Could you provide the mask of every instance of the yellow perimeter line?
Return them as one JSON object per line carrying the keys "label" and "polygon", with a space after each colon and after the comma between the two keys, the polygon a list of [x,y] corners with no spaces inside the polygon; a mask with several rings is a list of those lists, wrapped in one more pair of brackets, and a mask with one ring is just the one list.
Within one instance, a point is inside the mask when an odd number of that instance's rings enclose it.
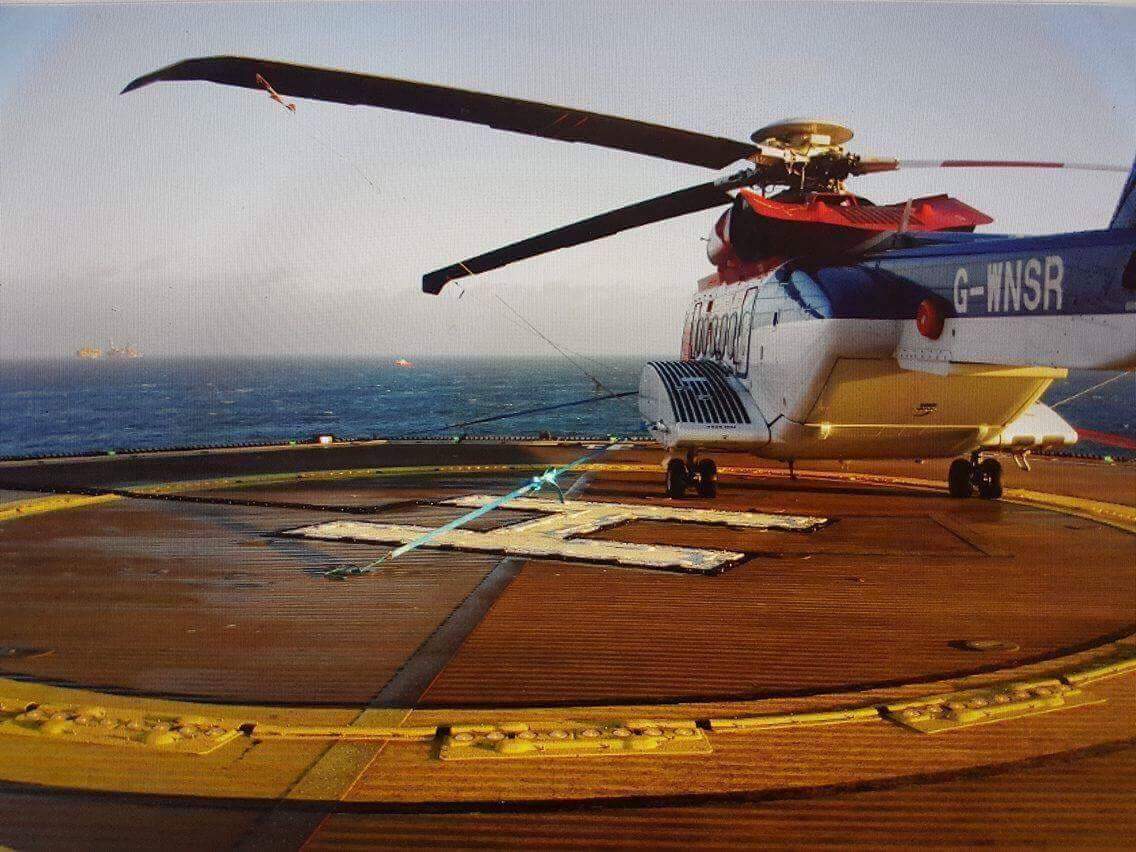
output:
{"label": "yellow perimeter line", "polygon": [[[320,724],[329,717],[327,707],[313,714],[302,709],[213,704],[209,707],[189,702],[117,696],[96,692],[0,678],[0,704],[8,713],[33,703],[69,707],[82,714],[84,705],[101,704],[109,714],[164,718],[205,713],[230,720],[225,726],[235,733],[240,722],[253,725],[243,733],[253,739],[300,742],[427,741],[434,739],[444,725],[405,725],[380,712],[377,719],[388,723]],[[544,470],[545,464],[501,464],[370,468],[228,477],[133,488],[139,494],[158,494],[254,485],[274,482],[461,473],[472,474]],[[879,711],[883,703],[837,710],[758,713],[762,701],[739,705],[739,715],[705,720],[710,733],[753,732],[780,728],[884,721]],[[1112,503],[1013,489],[1003,498],[1009,501],[1074,515],[1136,533],[1136,509]],[[1059,673],[1050,675],[1076,688],[1087,682],[1136,673],[1136,653],[1128,641],[1088,662],[1062,669],[1060,660],[1051,661]],[[0,506],[0,521],[121,500],[118,494],[97,495],[51,495]],[[858,473],[805,471],[800,477],[819,481],[880,483],[940,491],[943,484],[929,480]],[[557,709],[557,718],[625,719],[631,714],[644,712],[642,707],[615,705]],[[499,710],[485,709],[483,726],[502,730],[516,723],[517,716],[531,714],[532,726],[547,725],[547,709],[509,709],[503,722]],[[580,466],[585,470],[600,472],[658,472],[658,465],[595,463]],[[720,472],[744,478],[787,476],[787,471],[726,467]],[[442,709],[428,712],[434,719],[454,712],[467,727],[483,713]],[[659,708],[663,716],[697,714],[697,705],[677,704]],[[952,693],[919,700],[939,702],[952,698]],[[1004,685],[1014,684],[1013,669],[1008,669]],[[162,745],[147,747],[161,755]],[[358,708],[340,708],[340,712],[356,712]],[[983,684],[983,689],[997,688],[995,684]],[[271,720],[266,726],[252,720]]]}
{"label": "yellow perimeter line", "polygon": [[[143,495],[157,495],[232,488],[243,488],[275,483],[375,477],[411,476],[437,474],[467,474],[544,471],[548,464],[523,464],[453,465],[432,465],[305,471],[193,480],[121,489]],[[1066,495],[1051,494],[1024,489],[1006,489],[1002,499],[1011,503],[1045,509],[1088,519],[1132,533],[1136,533],[1136,507]],[[120,495],[64,495],[36,498],[0,506],[0,522],[36,514],[91,505],[120,499]],[[940,491],[944,486],[938,481],[915,478],[835,471],[797,471],[798,478],[834,482],[863,482],[872,484],[895,485]],[[592,472],[658,472],[659,466],[650,464],[587,463],[580,466],[578,470]],[[719,473],[744,478],[789,477],[787,472],[774,469],[731,467],[719,468]]]}
{"label": "yellow perimeter line", "polygon": [[[320,723],[330,715],[359,711],[354,707],[308,709],[280,707],[215,704],[116,695],[0,677],[0,705],[9,715],[31,704],[51,707],[55,713],[107,713],[123,721],[209,717],[229,731],[242,727],[244,736],[260,741],[342,742],[359,741],[427,742],[436,738],[440,730],[480,732],[518,728],[540,729],[566,722],[603,718],[635,728],[678,725],[672,714],[680,712],[683,724],[695,725],[703,704],[682,702],[656,707],[667,712],[657,718],[642,719],[642,705],[588,705],[558,708],[509,708],[502,719],[493,707],[478,711],[440,708],[420,711],[435,719],[453,713],[462,721],[453,723],[403,724],[414,712],[363,710],[363,715],[373,713],[380,725],[360,719],[347,723]],[[705,718],[703,725],[712,733],[750,732],[788,727],[805,727],[880,721],[880,708],[897,710],[912,706],[950,702],[957,697],[1015,686],[1050,684],[1076,689],[1105,679],[1136,674],[1136,635],[1102,647],[1100,655],[1086,662],[1062,664],[1061,658],[1051,661],[1054,669],[1022,678],[1013,668],[1004,670],[1004,678],[973,687],[951,680],[952,691],[899,700],[879,700],[867,705],[817,711],[803,710],[775,713],[742,712],[734,716]],[[737,703],[738,708],[757,708],[766,702],[759,700]],[[161,746],[150,747],[161,753]]]}
{"label": "yellow perimeter line", "polygon": [[110,502],[122,499],[118,494],[82,495],[60,494],[17,501],[10,504],[0,504],[0,522],[59,510],[82,507]]}

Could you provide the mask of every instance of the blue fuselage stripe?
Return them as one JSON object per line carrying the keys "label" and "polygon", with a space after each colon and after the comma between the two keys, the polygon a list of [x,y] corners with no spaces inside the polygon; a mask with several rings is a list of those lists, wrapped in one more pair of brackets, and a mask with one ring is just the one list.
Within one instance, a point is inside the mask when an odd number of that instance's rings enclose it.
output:
{"label": "blue fuselage stripe", "polygon": [[1108,230],[1039,237],[1003,238],[890,251],[852,265],[826,265],[791,262],[775,271],[760,293],[758,311],[787,309],[780,321],[819,319],[911,319],[923,299],[938,297],[949,315],[960,317],[1011,316],[1070,316],[1132,313],[1136,308],[1136,294],[1131,271],[1136,250],[1136,230]]}

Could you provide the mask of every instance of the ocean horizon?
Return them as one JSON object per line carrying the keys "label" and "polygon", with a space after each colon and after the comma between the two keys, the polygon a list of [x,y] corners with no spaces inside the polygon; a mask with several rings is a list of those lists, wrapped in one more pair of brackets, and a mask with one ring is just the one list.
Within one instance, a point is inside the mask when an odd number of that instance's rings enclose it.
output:
{"label": "ocean horizon", "polygon": [[[395,366],[395,356],[331,356],[153,357],[88,361],[75,358],[0,360],[0,457],[15,457],[309,440],[320,434],[333,434],[339,439],[459,435],[646,436],[634,396],[525,414],[521,412],[617,392],[636,391],[644,356],[585,356],[573,353],[573,363],[556,356],[414,358],[412,368]],[[1059,412],[1076,427],[1136,441],[1136,382],[1131,374],[1062,405]],[[1067,379],[1054,382],[1043,398],[1052,404],[1089,388],[1115,374],[1073,370]],[[1133,451],[1082,439],[1073,451],[1127,459]],[[504,415],[509,418],[473,423],[468,422]]]}

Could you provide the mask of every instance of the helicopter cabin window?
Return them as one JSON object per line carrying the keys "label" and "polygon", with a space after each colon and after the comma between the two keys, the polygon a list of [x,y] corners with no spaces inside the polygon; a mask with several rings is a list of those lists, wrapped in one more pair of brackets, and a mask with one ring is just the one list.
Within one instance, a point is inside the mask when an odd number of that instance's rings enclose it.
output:
{"label": "helicopter cabin window", "polygon": [[746,292],[743,300],[737,328],[734,358],[735,362],[735,371],[744,378],[748,373],[749,349],[751,333],[754,321],[758,288],[750,287]]}
{"label": "helicopter cabin window", "polygon": [[684,323],[681,341],[681,352],[680,356],[682,360],[687,360],[692,356],[693,348],[693,338],[695,330],[695,312],[692,310],[687,313]]}
{"label": "helicopter cabin window", "polygon": [[746,292],[743,300],[741,313],[742,319],[744,325],[747,316],[752,316],[755,306],[755,302],[758,291],[758,287],[750,287]]}

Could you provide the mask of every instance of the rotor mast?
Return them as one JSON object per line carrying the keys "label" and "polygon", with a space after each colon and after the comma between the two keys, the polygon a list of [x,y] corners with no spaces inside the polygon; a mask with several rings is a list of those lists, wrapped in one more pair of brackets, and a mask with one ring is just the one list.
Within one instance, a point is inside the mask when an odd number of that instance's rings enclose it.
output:
{"label": "rotor mast", "polygon": [[845,192],[844,181],[853,171],[859,158],[846,152],[844,146],[854,135],[852,130],[846,126],[822,119],[796,118],[782,120],[753,131],[751,137],[757,148],[748,158],[762,175],[758,182],[763,188],[772,185],[785,185],[796,191]]}

